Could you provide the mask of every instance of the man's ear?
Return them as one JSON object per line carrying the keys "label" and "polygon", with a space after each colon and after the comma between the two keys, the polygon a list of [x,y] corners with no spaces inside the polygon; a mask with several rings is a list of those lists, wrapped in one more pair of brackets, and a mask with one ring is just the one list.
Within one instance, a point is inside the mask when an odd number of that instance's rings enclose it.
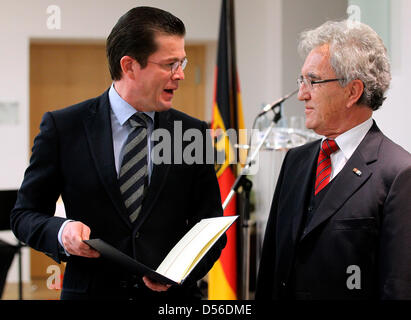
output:
{"label": "man's ear", "polygon": [[135,76],[135,68],[137,68],[140,66],[139,65],[135,59],[129,56],[123,56],[120,60],[120,65],[122,70],[123,76],[130,78],[134,80]]}
{"label": "man's ear", "polygon": [[348,92],[348,96],[347,107],[349,108],[356,104],[362,95],[364,90],[364,85],[362,81],[358,79],[355,79],[350,82],[347,86]]}

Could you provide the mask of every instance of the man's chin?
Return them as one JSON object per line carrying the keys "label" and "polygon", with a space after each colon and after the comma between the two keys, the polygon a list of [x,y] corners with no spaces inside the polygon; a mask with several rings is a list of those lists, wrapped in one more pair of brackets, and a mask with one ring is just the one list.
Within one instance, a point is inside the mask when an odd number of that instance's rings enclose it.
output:
{"label": "man's chin", "polygon": [[161,112],[166,111],[172,108],[172,104],[170,103],[168,104],[163,104],[157,107],[155,111],[157,112]]}
{"label": "man's chin", "polygon": [[321,135],[322,134],[318,132],[319,129],[317,125],[314,123],[308,120],[306,120],[305,125],[305,126],[308,130],[312,130],[316,133]]}
{"label": "man's chin", "polygon": [[169,102],[158,102],[154,105],[152,107],[151,106],[149,111],[160,112],[166,111],[173,107],[171,101]]}
{"label": "man's chin", "polygon": [[312,129],[311,130],[313,129],[313,125],[312,125],[311,121],[310,121],[306,119],[305,123],[305,127],[308,129]]}

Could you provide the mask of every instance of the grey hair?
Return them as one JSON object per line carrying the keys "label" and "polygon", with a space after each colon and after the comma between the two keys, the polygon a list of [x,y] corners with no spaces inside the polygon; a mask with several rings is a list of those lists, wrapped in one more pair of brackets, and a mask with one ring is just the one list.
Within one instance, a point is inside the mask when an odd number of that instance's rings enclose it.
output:
{"label": "grey hair", "polygon": [[390,65],[386,49],[381,39],[375,31],[364,23],[345,20],[340,22],[332,21],[328,21],[316,29],[305,31],[301,34],[300,42],[298,48],[300,55],[304,58],[315,48],[326,44],[329,45],[330,59],[330,63],[337,77],[345,79],[339,82],[344,86],[354,79],[358,79],[362,81],[364,85],[364,91],[357,103],[367,105],[373,110],[379,109],[385,99],[384,94],[388,88],[391,80]]}

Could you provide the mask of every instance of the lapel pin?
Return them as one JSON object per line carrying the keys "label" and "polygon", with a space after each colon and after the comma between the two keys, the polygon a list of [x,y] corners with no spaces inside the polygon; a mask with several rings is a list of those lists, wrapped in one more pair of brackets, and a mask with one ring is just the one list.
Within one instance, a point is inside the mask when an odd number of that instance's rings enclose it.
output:
{"label": "lapel pin", "polygon": [[362,174],[362,173],[359,169],[355,168],[354,167],[353,171],[357,176],[361,176]]}

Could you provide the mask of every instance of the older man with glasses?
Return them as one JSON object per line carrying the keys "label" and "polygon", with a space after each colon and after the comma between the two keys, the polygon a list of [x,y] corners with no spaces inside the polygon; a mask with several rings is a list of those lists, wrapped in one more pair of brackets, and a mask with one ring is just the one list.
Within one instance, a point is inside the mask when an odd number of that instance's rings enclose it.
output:
{"label": "older man with glasses", "polygon": [[411,240],[411,155],[384,135],[372,118],[373,111],[377,110],[382,104],[391,79],[389,62],[383,42],[373,30],[364,23],[342,22],[327,22],[318,28],[303,33],[299,48],[305,59],[298,82],[299,88],[298,99],[304,103],[306,126],[325,138],[290,150],[286,155],[277,184],[265,235],[258,278],[256,299],[411,299],[411,252],[408,247]]}

